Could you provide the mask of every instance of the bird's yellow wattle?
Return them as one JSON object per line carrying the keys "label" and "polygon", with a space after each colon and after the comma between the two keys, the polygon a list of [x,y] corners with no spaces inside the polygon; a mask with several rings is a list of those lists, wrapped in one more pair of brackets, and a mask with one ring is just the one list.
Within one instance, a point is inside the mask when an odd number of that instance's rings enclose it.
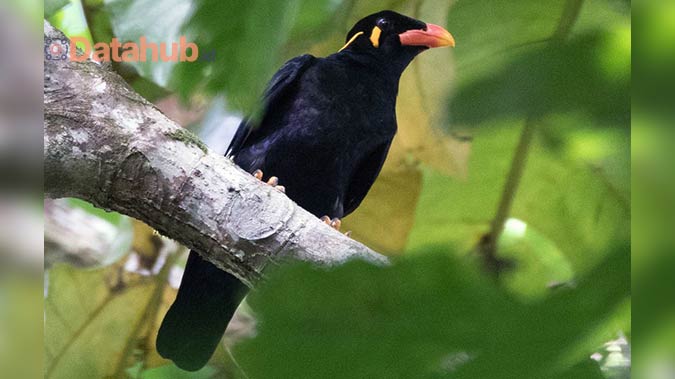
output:
{"label": "bird's yellow wattle", "polygon": [[344,46],[337,51],[339,52],[343,50],[349,46],[359,35],[364,34],[363,32],[359,32],[355,34],[354,34]]}
{"label": "bird's yellow wattle", "polygon": [[372,30],[370,37],[371,44],[376,48],[380,47],[379,46],[379,40],[382,30],[377,26],[375,26]]}

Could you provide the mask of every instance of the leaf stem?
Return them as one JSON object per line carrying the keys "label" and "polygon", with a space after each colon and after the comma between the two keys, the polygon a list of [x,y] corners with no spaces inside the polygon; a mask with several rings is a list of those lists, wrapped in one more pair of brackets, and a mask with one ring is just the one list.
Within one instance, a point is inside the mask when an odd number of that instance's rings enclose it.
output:
{"label": "leaf stem", "polygon": [[510,212],[525,166],[535,127],[535,121],[529,116],[525,121],[521,134],[506,181],[496,215],[492,222],[491,228],[494,232],[496,241],[503,231],[503,227]]}
{"label": "leaf stem", "polygon": [[584,0],[568,0],[566,4],[559,22],[557,27],[551,38],[554,41],[558,41],[565,40],[569,34],[578,17],[582,7]]}
{"label": "leaf stem", "polygon": [[[134,324],[123,349],[119,354],[118,359],[114,373],[112,377],[116,378],[125,376],[124,374],[129,365],[128,361],[134,351],[138,346],[139,338],[144,328],[157,318],[157,313],[160,307],[164,291],[168,283],[168,278],[171,270],[178,258],[185,252],[186,248],[180,245],[173,251],[168,253],[166,260],[159,272],[154,278],[155,286],[141,315]],[[146,362],[142,362],[144,368]]]}
{"label": "leaf stem", "polygon": [[[503,232],[505,223],[511,212],[511,208],[517,192],[518,187],[522,177],[538,119],[528,116],[525,120],[521,134],[502,193],[495,216],[492,221],[490,231],[482,237],[478,245],[478,251],[482,256],[486,268],[496,277],[511,263],[497,257],[497,242]],[[578,17],[584,0],[567,0],[558,24],[550,39],[550,43],[557,44],[566,39]]]}
{"label": "leaf stem", "polygon": [[232,353],[229,347],[225,345],[223,345],[224,349],[228,355],[230,360],[243,377],[245,379],[249,379],[249,378],[247,374],[239,364],[238,362]]}
{"label": "leaf stem", "polygon": [[483,256],[484,262],[488,270],[497,276],[508,263],[496,257],[497,246],[497,242],[503,231],[505,223],[511,211],[511,209],[524,169],[534,133],[535,129],[535,121],[532,117],[528,117],[525,121],[520,137],[502,193],[495,217],[493,219],[491,225],[490,232],[483,237],[479,245],[479,251]]}

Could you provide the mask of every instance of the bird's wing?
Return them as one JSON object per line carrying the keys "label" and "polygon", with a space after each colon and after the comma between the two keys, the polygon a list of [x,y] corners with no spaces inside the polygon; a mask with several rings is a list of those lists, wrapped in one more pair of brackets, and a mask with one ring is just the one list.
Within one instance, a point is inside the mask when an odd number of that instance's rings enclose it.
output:
{"label": "bird's wing", "polygon": [[[316,59],[313,55],[306,54],[294,58],[285,63],[277,72],[270,81],[264,93],[263,100],[263,110],[258,120],[264,120],[266,114],[274,107],[276,103],[290,92],[294,87],[295,82],[301,75]],[[254,134],[257,139],[273,131],[260,128],[249,118],[244,118],[239,126],[225,154],[227,156],[231,156],[237,153],[245,144],[248,139]]]}
{"label": "bird's wing", "polygon": [[392,141],[388,141],[379,145],[368,154],[362,158],[353,174],[345,197],[344,206],[344,216],[348,215],[357,208],[365,197],[378,175],[383,165]]}

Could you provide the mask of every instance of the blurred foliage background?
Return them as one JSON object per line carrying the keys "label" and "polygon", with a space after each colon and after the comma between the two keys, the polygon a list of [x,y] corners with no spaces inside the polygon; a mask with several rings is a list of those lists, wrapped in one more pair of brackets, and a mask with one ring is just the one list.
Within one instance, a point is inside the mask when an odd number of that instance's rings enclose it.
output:
{"label": "blurred foliage background", "polygon": [[[672,104],[650,88],[673,89],[659,73],[672,70],[674,40],[665,38],[675,24],[673,3],[663,12],[650,1],[632,2],[649,21],[638,25],[646,34],[640,48],[657,66],[639,69],[652,81],[634,89],[645,95],[631,107],[631,3],[623,0],[413,0],[297,0],[293,1],[237,0],[44,0],[44,17],[69,36],[83,36],[93,42],[136,41],[142,36],[153,42],[172,42],[185,35],[199,46],[200,59],[192,63],[150,62],[112,65],[135,89],[183,126],[195,130],[214,151],[224,151],[242,115],[252,111],[268,79],[285,60],[307,52],[323,57],[340,49],[346,33],[360,17],[388,8],[427,22],[445,25],[457,40],[457,48],[423,52],[401,78],[397,110],[399,132],[380,177],[361,207],[343,223],[356,239],[395,258],[393,267],[379,268],[356,262],[328,271],[300,265],[285,265],[248,297],[208,367],[189,376],[158,356],[153,347],[157,327],[172,300],[179,282],[184,250],[139,223],[74,200],[44,205],[78,217],[94,217],[105,224],[100,243],[89,248],[84,264],[80,254],[55,254],[57,247],[45,245],[45,378],[223,378],[329,377],[346,378],[629,378],[631,362],[631,280],[657,275],[670,278],[653,251],[668,251],[648,237],[633,241],[640,270],[630,272],[631,202],[637,195],[631,191],[631,118],[644,129],[657,130]],[[662,323],[650,325],[641,342],[655,350],[671,344],[673,312],[659,312]],[[636,228],[667,236],[674,223],[644,216]],[[640,187],[647,188],[673,184],[657,170],[640,172]],[[674,368],[665,354],[655,362],[643,360],[645,373],[657,365]],[[663,203],[645,195],[638,200],[657,208]],[[635,150],[663,140],[658,137],[633,146]],[[641,159],[652,159],[650,148],[641,149]],[[659,299],[643,299],[657,309]]]}
{"label": "blurred foliage background", "polygon": [[666,378],[675,376],[675,305],[672,300],[675,293],[675,279],[672,274],[675,263],[675,237],[672,232],[675,221],[675,171],[673,167],[675,156],[672,144],[675,140],[673,129],[675,122],[675,99],[673,91],[675,85],[675,1],[664,2],[643,0],[634,4],[633,14],[635,22],[634,36],[636,43],[634,77],[632,89],[632,183],[635,212],[632,219],[633,233],[632,278],[637,310],[633,323],[635,331],[634,343],[637,348],[634,363],[635,377],[656,378]]}

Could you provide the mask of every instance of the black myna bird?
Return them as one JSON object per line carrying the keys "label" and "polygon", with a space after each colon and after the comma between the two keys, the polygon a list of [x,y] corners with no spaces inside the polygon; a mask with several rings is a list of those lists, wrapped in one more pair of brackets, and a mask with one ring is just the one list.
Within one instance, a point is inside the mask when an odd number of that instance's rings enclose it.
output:
{"label": "black myna bird", "polygon": [[[226,153],[242,168],[262,179],[262,171],[282,178],[287,195],[303,208],[338,227],[340,219],[355,210],[363,200],[380,171],[397,128],[395,108],[400,76],[416,55],[431,47],[454,46],[454,39],[444,28],[416,20],[391,11],[382,11],[360,19],[347,35],[345,45],[336,53],[324,58],[305,55],[290,59],[273,77],[264,94],[262,114],[258,121],[244,120],[239,127]],[[157,349],[163,357],[173,360],[178,367],[187,370],[197,370],[204,366],[213,353],[236,309],[247,292],[246,286],[233,276],[217,268],[193,251],[189,256],[177,297],[164,319],[157,338]],[[276,177],[268,182],[277,185]]]}

